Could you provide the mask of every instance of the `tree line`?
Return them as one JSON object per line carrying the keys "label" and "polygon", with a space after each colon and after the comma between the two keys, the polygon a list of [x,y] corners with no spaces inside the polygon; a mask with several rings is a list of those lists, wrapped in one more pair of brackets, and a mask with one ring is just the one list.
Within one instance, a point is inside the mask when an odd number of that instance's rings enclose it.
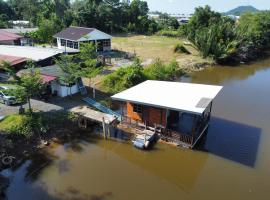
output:
{"label": "tree line", "polygon": [[270,11],[265,11],[253,13],[246,13],[242,15],[239,20],[235,21],[229,17],[224,16],[220,13],[214,11],[209,6],[201,7],[196,8],[195,13],[188,24],[179,28],[179,35],[186,37],[201,53],[202,57],[211,57],[219,63],[224,64],[237,64],[241,62],[247,62],[258,58],[263,55],[270,47]]}
{"label": "tree line", "polygon": [[66,27],[72,25],[90,27],[94,27],[109,33],[118,32],[125,32],[152,33],[157,30],[157,23],[153,20],[148,19],[148,12],[149,10],[147,2],[139,0],[128,1],[112,0],[78,0],[74,1],[68,0],[6,0],[8,1],[0,0],[0,26],[5,27],[7,24],[8,20],[27,20],[31,22],[32,26],[41,26],[45,23],[52,22],[59,27]]}
{"label": "tree line", "polygon": [[30,21],[30,27],[39,27],[40,30],[32,35],[31,37],[41,43],[52,43],[52,36],[64,28],[70,26],[94,27],[108,33],[126,33],[153,34],[162,29],[177,29],[179,25],[178,21],[174,18],[169,16],[168,14],[160,13],[160,20],[157,21],[148,17],[149,8],[147,2],[142,0],[91,0],[21,0],[0,0],[0,28],[8,28],[10,20],[25,20]]}

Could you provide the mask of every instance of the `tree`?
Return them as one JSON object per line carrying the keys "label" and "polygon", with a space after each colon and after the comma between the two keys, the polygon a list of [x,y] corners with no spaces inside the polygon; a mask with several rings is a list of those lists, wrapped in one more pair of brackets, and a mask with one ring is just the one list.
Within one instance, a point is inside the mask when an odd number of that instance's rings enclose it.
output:
{"label": "tree", "polygon": [[39,28],[37,32],[36,31],[36,36],[39,41],[39,42],[48,43],[52,44],[53,42],[53,35],[58,32],[63,28],[63,25],[60,19],[54,15],[52,15],[50,19],[42,19],[39,25]]}
{"label": "tree", "polygon": [[56,63],[60,68],[62,72],[62,74],[60,77],[60,81],[61,81],[65,84],[67,84],[67,86],[69,89],[69,94],[72,95],[71,88],[74,83],[81,77],[80,70],[81,70],[80,65],[76,63],[73,61],[73,57],[68,55],[63,55],[59,58],[61,59],[56,60]]}
{"label": "tree", "polygon": [[6,18],[7,17],[3,14],[0,14],[0,28],[7,28],[8,24]]}
{"label": "tree", "polygon": [[254,59],[258,57],[265,49],[269,49],[270,47],[270,13],[269,11],[265,11],[263,12],[253,13],[249,13],[243,14],[240,18],[237,26],[236,29],[237,38],[236,39],[238,42],[238,56],[242,58],[244,60]]}
{"label": "tree", "polygon": [[99,74],[102,70],[102,68],[97,61],[97,59],[96,46],[92,43],[85,43],[80,46],[80,51],[78,55],[79,60],[80,58],[81,69],[79,73],[81,77],[84,77],[89,79],[89,87],[91,87],[92,83],[91,84],[91,79]]}
{"label": "tree", "polygon": [[97,55],[96,50],[96,45],[95,47],[94,43],[81,43],[80,46],[80,51],[78,55],[78,56],[82,61],[86,61],[90,59],[93,60],[91,59],[96,59]]}
{"label": "tree", "polygon": [[19,86],[23,87],[25,91],[25,93],[27,100],[29,108],[30,113],[32,113],[31,98],[37,96],[43,88],[44,87],[39,71],[35,69],[35,65],[33,61],[28,61],[26,65],[27,71],[27,72],[22,74],[19,79],[19,83],[18,81]]}
{"label": "tree", "polygon": [[205,6],[207,7],[202,7],[196,8],[195,12],[189,23],[181,30],[185,33],[187,37],[201,53],[201,55],[205,58],[209,56],[214,58],[216,61],[227,60],[231,55],[234,51],[235,47],[234,39],[235,41],[235,22],[231,19],[211,10],[209,6]]}

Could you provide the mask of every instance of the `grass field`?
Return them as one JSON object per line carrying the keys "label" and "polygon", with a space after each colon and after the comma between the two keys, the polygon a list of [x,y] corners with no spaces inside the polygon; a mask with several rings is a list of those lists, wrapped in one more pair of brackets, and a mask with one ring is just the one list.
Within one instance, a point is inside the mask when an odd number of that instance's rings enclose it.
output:
{"label": "grass field", "polygon": [[187,41],[176,38],[165,37],[161,36],[155,36],[133,35],[129,35],[127,36],[114,36],[112,42],[112,48],[122,51],[133,53],[135,52],[138,57],[144,61],[151,59],[153,60],[158,58],[165,62],[170,62],[173,58],[177,60],[181,67],[187,68],[198,65],[199,66],[202,64],[212,64],[212,60],[206,59],[202,59],[198,51],[190,45],[185,45],[185,46],[191,54],[188,55],[183,53],[174,53],[174,49],[175,45],[179,43],[183,43],[187,42]]}

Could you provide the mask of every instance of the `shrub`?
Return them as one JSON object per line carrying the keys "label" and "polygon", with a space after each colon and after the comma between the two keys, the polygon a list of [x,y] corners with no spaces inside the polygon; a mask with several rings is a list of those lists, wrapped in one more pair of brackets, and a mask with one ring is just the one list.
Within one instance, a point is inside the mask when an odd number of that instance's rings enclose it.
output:
{"label": "shrub", "polygon": [[135,85],[136,85],[145,80],[144,74],[143,73],[143,69],[141,65],[137,62],[135,61],[133,65],[127,67],[123,67],[117,70],[111,74],[107,75],[104,80],[104,85],[107,91],[112,93],[116,93],[124,90]]}
{"label": "shrub", "polygon": [[175,60],[172,61],[168,64],[167,65],[162,62],[162,61],[158,59],[152,64],[151,65],[144,69],[144,73],[145,77],[150,80],[172,80],[177,77],[181,75],[183,73],[178,64]]}
{"label": "shrub", "polygon": [[138,61],[137,59],[134,64],[128,67],[122,68],[121,68],[117,70],[111,74],[107,75],[104,79],[103,86],[104,86],[106,91],[113,93],[116,93],[124,90],[140,83],[146,80],[172,80],[179,76],[183,74],[182,70],[179,67],[178,63],[174,60],[169,63],[170,64],[165,64],[161,61],[158,59],[152,64],[146,68],[143,68]]}
{"label": "shrub", "polygon": [[52,128],[59,126],[59,124],[62,126],[66,124],[70,124],[70,122],[75,121],[76,117],[73,113],[62,111],[64,112],[45,113],[34,113],[31,115],[27,114],[23,115],[10,115],[0,122],[0,131],[11,134],[15,137],[16,136],[21,136],[25,138],[30,138],[35,135],[33,134],[45,133]]}
{"label": "shrub", "polygon": [[184,45],[179,43],[180,44],[176,44],[174,48],[174,52],[177,53],[181,53],[190,54],[190,53],[186,48]]}
{"label": "shrub", "polygon": [[159,31],[155,34],[159,36],[174,37],[179,37],[180,36],[177,30],[164,29]]}

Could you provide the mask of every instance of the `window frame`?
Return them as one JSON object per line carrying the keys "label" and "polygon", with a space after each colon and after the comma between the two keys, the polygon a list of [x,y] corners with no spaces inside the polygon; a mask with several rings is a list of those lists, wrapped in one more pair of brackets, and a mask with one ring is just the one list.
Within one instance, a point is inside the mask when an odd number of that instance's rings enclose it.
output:
{"label": "window frame", "polygon": [[133,112],[138,114],[142,114],[143,112],[143,106],[139,104],[133,104]]}

